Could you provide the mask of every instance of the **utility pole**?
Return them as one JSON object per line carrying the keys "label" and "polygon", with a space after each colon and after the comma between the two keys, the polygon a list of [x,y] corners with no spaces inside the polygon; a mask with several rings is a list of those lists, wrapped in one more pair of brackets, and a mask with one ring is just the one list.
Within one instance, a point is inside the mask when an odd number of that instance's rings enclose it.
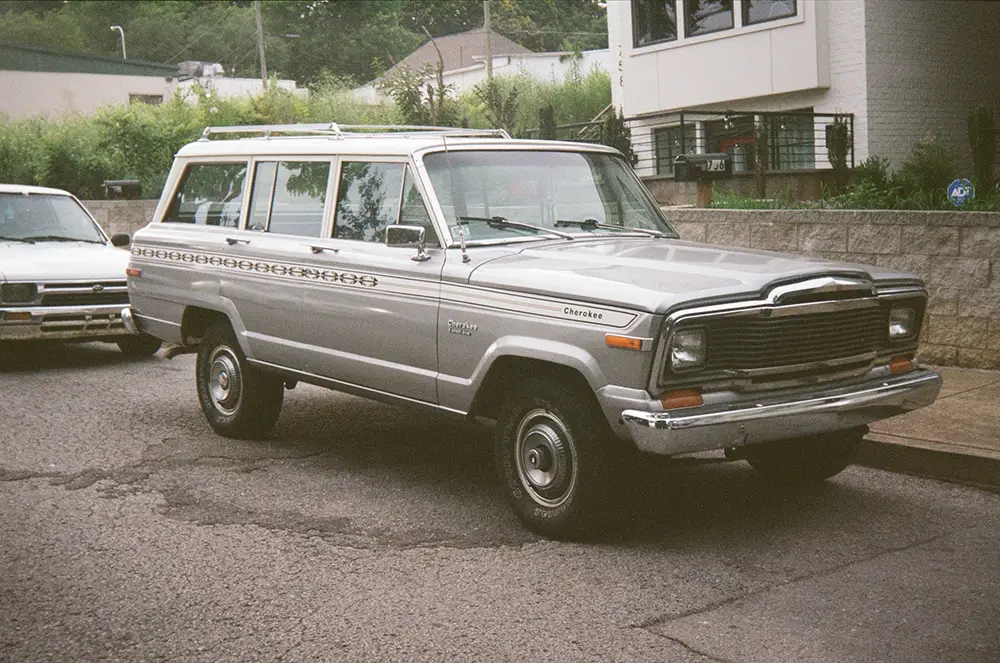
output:
{"label": "utility pole", "polygon": [[260,72],[263,87],[266,91],[268,84],[263,25],[260,0],[254,0],[254,7],[256,26],[256,31],[257,47],[259,56]]}
{"label": "utility pole", "polygon": [[489,0],[483,0],[484,22],[484,27],[486,35],[485,45],[486,49],[487,75],[487,80],[491,82],[493,73],[491,34],[490,9]]}

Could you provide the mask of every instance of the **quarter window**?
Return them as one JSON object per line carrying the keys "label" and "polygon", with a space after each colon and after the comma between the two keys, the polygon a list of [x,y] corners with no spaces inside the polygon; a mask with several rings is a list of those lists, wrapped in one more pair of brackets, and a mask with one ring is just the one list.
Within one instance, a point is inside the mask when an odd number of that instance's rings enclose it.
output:
{"label": "quarter window", "polygon": [[789,17],[797,15],[797,0],[743,0],[742,7],[743,25],[751,25]]}
{"label": "quarter window", "polygon": [[415,185],[411,171],[407,167],[403,188],[403,203],[400,213],[399,224],[423,227],[425,231],[425,245],[430,246],[440,246],[439,242],[422,196],[419,190]]}
{"label": "quarter window", "polygon": [[686,36],[692,37],[733,28],[734,24],[732,0],[684,0]]}
{"label": "quarter window", "polygon": [[343,162],[336,211],[334,233],[334,238],[378,242],[384,241],[384,227],[398,222],[405,166],[401,163],[359,162]]}
{"label": "quarter window", "polygon": [[173,196],[163,222],[229,227],[237,227],[242,206],[243,193],[247,170],[246,163],[195,163],[188,166]]}
{"label": "quarter window", "polygon": [[633,34],[635,48],[657,43],[677,40],[677,9],[675,0],[632,0]]}

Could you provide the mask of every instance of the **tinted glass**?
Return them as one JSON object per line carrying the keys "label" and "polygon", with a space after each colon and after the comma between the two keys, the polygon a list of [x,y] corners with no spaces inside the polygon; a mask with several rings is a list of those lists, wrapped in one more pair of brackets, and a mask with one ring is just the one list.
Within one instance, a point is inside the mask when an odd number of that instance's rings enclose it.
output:
{"label": "tinted glass", "polygon": [[790,17],[796,15],[797,5],[796,0],[742,0],[743,24],[748,25]]}
{"label": "tinted glass", "polygon": [[242,204],[243,192],[247,169],[246,163],[195,163],[188,166],[163,221],[227,227],[237,227]]}
{"label": "tinted glass", "polygon": [[23,239],[35,241],[52,241],[69,240],[104,243],[104,239],[91,219],[74,199],[64,195],[0,193],[0,239]]}
{"label": "tinted glass", "polygon": [[677,36],[677,13],[675,0],[632,0],[632,7],[634,42],[636,47],[667,41],[675,40]]}
{"label": "tinted glass", "polygon": [[267,231],[273,233],[310,237],[321,237],[325,204],[330,168],[330,162],[279,162],[274,183],[274,192]]}
{"label": "tinted glass", "polygon": [[734,24],[732,0],[684,0],[686,28],[686,35],[690,37],[733,28]]}
{"label": "tinted glass", "polygon": [[396,223],[399,217],[401,196],[405,165],[400,163],[344,162],[342,166],[335,220],[334,238],[377,242],[384,241],[384,229],[387,225]]}

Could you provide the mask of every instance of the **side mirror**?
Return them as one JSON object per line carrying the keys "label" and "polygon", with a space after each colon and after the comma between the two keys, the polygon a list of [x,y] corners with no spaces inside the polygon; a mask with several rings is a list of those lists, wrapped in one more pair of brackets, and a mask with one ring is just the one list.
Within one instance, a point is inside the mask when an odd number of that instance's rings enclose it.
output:
{"label": "side mirror", "polygon": [[417,253],[411,257],[412,260],[422,262],[430,259],[430,255],[425,252],[425,228],[418,226],[396,225],[390,225],[386,227],[385,242],[388,247],[413,248],[417,248]]}
{"label": "side mirror", "polygon": [[125,247],[129,246],[131,240],[129,235],[125,233],[117,233],[111,236],[111,241],[112,245],[116,247]]}

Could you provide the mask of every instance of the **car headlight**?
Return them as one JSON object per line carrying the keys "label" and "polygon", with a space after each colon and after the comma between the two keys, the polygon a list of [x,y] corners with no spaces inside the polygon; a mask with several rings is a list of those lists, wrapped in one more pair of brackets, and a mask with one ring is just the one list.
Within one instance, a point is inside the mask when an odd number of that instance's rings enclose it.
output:
{"label": "car headlight", "polygon": [[11,304],[21,304],[33,302],[37,295],[37,285],[33,283],[3,283],[0,287],[0,302]]}
{"label": "car headlight", "polygon": [[908,338],[915,334],[917,323],[917,316],[916,309],[910,306],[895,306],[890,309],[889,318],[889,340],[900,340]]}
{"label": "car headlight", "polygon": [[675,371],[680,371],[694,369],[702,366],[706,363],[707,353],[707,341],[704,329],[689,329],[675,332],[671,340],[669,351],[671,368]]}

